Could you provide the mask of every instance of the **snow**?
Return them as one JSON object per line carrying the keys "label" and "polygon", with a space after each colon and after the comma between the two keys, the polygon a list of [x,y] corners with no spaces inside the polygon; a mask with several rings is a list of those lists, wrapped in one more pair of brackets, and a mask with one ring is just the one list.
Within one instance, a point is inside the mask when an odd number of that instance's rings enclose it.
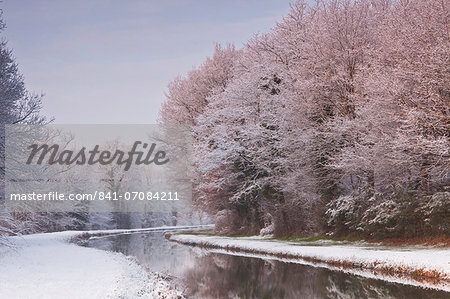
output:
{"label": "snow", "polygon": [[[182,298],[182,293],[178,290],[164,277],[156,273],[149,273],[132,259],[121,254],[78,246],[67,242],[71,239],[86,233],[93,236],[123,233],[138,233],[148,231],[166,231],[182,229],[208,228],[213,226],[201,226],[165,227],[138,229],[83,231],[69,231],[53,233],[28,235],[8,238],[12,247],[0,247],[0,298],[147,298]],[[254,236],[237,238],[199,235],[172,234],[170,240],[188,244],[214,247],[213,251],[222,253],[271,259],[329,268],[374,278],[450,291],[448,280],[450,272],[450,250],[441,248],[391,248],[372,246],[363,243],[348,245],[316,242],[314,247],[306,242],[300,243],[276,240]],[[378,266],[401,266],[412,270],[417,269],[436,270],[447,276],[447,280],[435,285],[427,280],[420,282],[406,277],[381,275],[369,270],[350,268],[343,268],[336,265],[330,265],[329,261],[344,261],[349,261],[363,265],[372,265],[376,262]],[[227,251],[231,249],[242,251]]]}
{"label": "snow", "polygon": [[[121,254],[90,248],[82,247],[69,243],[68,240],[84,233],[107,234],[124,232],[140,232],[150,229],[140,229],[136,230],[121,230],[88,232],[80,231],[69,231],[53,233],[28,235],[21,237],[9,237],[11,247],[0,247],[0,298],[7,298],[115,298],[182,298],[181,292],[176,290],[163,277],[156,273],[149,273],[132,259]],[[173,227],[151,228],[150,230],[161,230],[174,229]]]}
{"label": "snow", "polygon": [[[206,229],[213,229],[215,224],[207,224],[205,225],[182,226],[171,226],[153,227],[149,228],[131,229],[120,229],[102,230],[98,230],[82,231],[77,233],[87,233],[92,236],[103,235],[119,234],[136,233],[152,232],[159,231],[187,230]],[[65,233],[70,233],[69,231]]]}
{"label": "snow", "polygon": [[[213,248],[225,253],[224,249],[230,254],[268,256],[277,257],[283,260],[298,262],[305,264],[321,266],[333,269],[338,269],[359,275],[403,283],[450,291],[449,279],[450,275],[450,248],[419,248],[415,247],[403,248],[392,248],[372,246],[366,244],[354,245],[318,245],[314,246],[285,241],[272,240],[255,237],[227,237],[180,234],[172,234],[169,240],[185,244],[196,245]],[[445,279],[438,281],[427,280],[418,281],[404,275],[396,275],[392,276],[382,272],[376,274],[375,270],[382,270],[387,267],[401,267],[410,273],[416,270],[435,270],[441,273]],[[336,266],[343,261],[352,263],[357,267],[352,268]]]}

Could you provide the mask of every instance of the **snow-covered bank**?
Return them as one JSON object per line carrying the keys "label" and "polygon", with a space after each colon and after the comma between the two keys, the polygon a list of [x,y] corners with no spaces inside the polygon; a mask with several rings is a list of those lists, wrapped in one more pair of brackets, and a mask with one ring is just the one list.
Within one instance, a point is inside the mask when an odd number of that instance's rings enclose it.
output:
{"label": "snow-covered bank", "polygon": [[335,245],[314,246],[292,242],[267,239],[256,237],[226,237],[184,234],[173,234],[167,236],[169,240],[184,244],[212,248],[221,252],[259,257],[269,256],[282,260],[342,270],[367,277],[372,277],[402,283],[415,285],[450,291],[450,249],[433,248],[427,249],[411,247],[407,248],[390,248],[373,246]]}
{"label": "snow-covered bank", "polygon": [[[72,238],[91,232],[81,232],[67,231],[55,233],[39,234],[8,238],[13,247],[0,247],[0,298],[7,298],[146,298],[181,298],[181,293],[162,277],[156,273],[149,273],[130,258],[118,253],[114,253],[75,245],[68,242]],[[92,234],[120,233],[121,229],[113,231],[97,231]],[[169,228],[158,228],[164,230]],[[123,230],[129,232],[132,230]]]}
{"label": "snow-covered bank", "polygon": [[180,226],[171,226],[153,227],[149,228],[131,229],[123,229],[101,230],[94,230],[78,232],[78,233],[82,233],[87,234],[90,236],[101,236],[117,234],[140,233],[150,232],[163,231],[172,231],[177,230],[175,231],[188,230],[197,230],[201,229],[203,230],[210,229],[214,229],[214,224],[207,224],[205,225]]}

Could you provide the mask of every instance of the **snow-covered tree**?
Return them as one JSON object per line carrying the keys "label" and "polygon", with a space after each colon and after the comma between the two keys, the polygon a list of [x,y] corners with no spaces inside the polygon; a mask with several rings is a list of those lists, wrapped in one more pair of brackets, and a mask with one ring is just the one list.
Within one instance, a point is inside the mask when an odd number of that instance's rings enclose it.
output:
{"label": "snow-covered tree", "polygon": [[[0,238],[5,235],[11,234],[19,228],[20,224],[16,218],[5,210],[3,202],[4,200],[4,176],[5,158],[4,154],[5,150],[5,125],[10,124],[19,124],[42,123],[46,121],[39,113],[41,106],[41,102],[42,96],[28,92],[25,87],[23,78],[19,71],[11,50],[8,46],[6,41],[3,37],[0,43]],[[0,33],[5,27],[2,16],[2,11],[0,11]]]}
{"label": "snow-covered tree", "polygon": [[[355,223],[371,218],[365,215],[377,207],[388,207],[390,202],[398,203],[399,215],[413,214],[421,205],[416,201],[433,193],[446,191],[449,183],[449,58],[448,6],[446,1],[331,0],[308,5],[305,0],[292,3],[292,10],[269,33],[253,37],[241,51],[232,50],[226,64],[213,64],[209,58],[204,65],[172,83],[161,113],[161,122],[187,123],[193,126],[195,167],[197,171],[195,200],[216,216],[216,223],[225,233],[254,232],[259,228],[279,234],[320,232],[320,222],[325,230],[336,229],[337,219],[345,214],[348,225],[339,230],[346,233],[363,229]],[[222,84],[205,84],[206,78],[221,78]],[[335,212],[345,206],[343,214]]]}

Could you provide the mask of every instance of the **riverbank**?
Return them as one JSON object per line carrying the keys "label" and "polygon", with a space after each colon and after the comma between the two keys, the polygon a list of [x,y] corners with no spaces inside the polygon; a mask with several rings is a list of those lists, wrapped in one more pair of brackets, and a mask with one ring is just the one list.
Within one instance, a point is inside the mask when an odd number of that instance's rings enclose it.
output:
{"label": "riverbank", "polygon": [[450,292],[450,248],[419,247],[415,246],[392,247],[362,242],[348,242],[342,243],[330,241],[300,242],[284,241],[258,237],[227,237],[180,233],[176,234],[167,234],[168,239],[182,244],[207,248],[224,253],[239,255],[244,255],[283,260],[284,261],[300,263],[343,271],[367,277],[382,279],[389,281],[443,290]]}
{"label": "riverbank", "polygon": [[145,229],[101,231],[71,231],[52,233],[27,235],[20,237],[9,237],[9,246],[0,246],[0,293],[3,298],[132,298],[183,298],[182,293],[163,276],[157,273],[149,272],[139,265],[132,259],[122,254],[78,246],[69,241],[79,238],[124,233],[134,233],[159,230],[169,230],[175,227]]}

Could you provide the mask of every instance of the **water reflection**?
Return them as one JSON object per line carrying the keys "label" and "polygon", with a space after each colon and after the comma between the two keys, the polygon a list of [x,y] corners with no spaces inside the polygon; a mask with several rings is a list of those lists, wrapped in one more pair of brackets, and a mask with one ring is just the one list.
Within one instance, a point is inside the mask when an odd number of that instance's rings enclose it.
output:
{"label": "water reflection", "polygon": [[370,279],[346,273],[292,263],[212,253],[196,248],[181,245],[165,240],[163,232],[153,232],[151,233],[122,235],[89,240],[88,246],[111,251],[121,252],[127,255],[136,257],[139,263],[151,271],[161,272],[181,278],[185,282],[187,296],[194,298],[412,298],[449,298],[449,294],[442,291],[428,290],[417,287],[391,283],[380,280]]}

